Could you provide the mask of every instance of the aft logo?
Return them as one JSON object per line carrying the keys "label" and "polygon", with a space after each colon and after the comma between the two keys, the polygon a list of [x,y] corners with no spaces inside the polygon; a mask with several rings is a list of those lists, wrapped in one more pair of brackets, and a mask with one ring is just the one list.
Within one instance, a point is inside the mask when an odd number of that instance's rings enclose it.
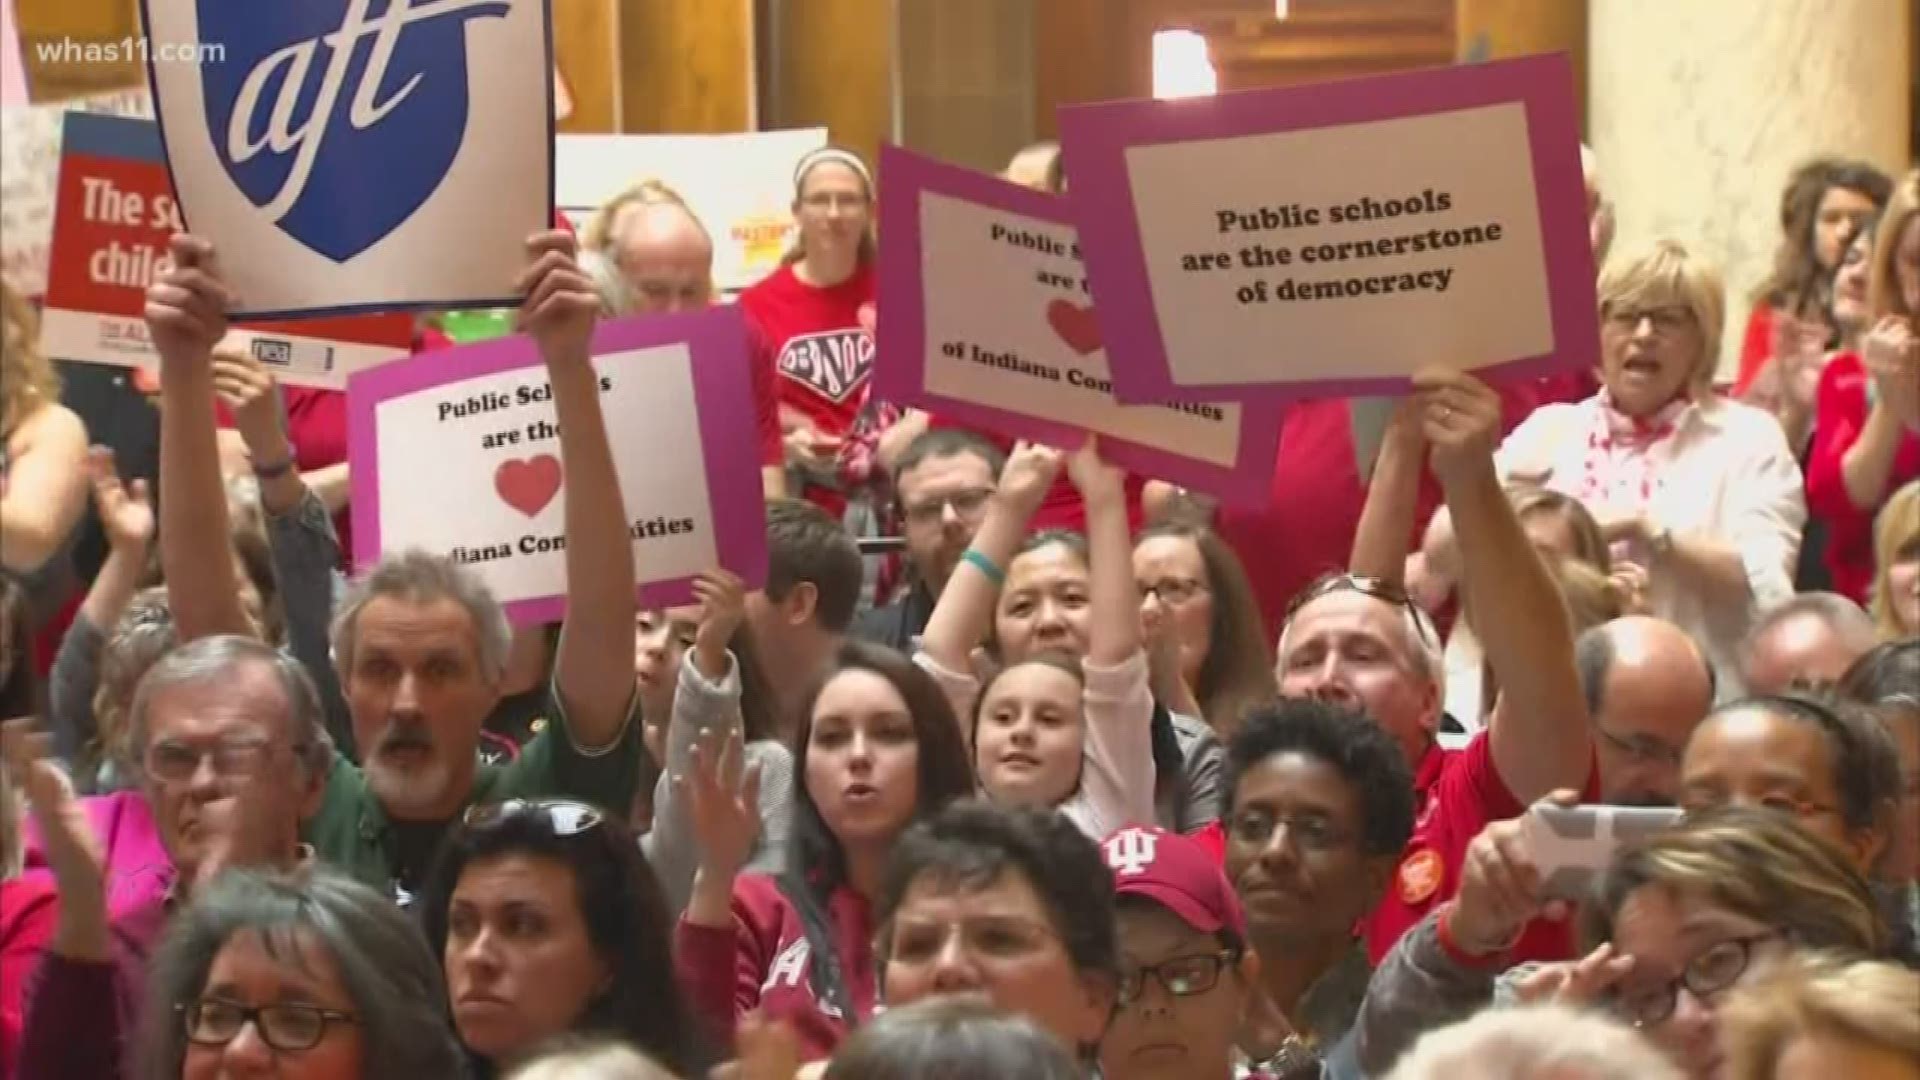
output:
{"label": "aft logo", "polygon": [[794,337],[788,341],[779,356],[778,369],[784,376],[795,380],[836,403],[841,403],[864,386],[871,372],[875,351],[874,339],[868,331],[856,329],[844,329]]}
{"label": "aft logo", "polygon": [[428,201],[444,180],[461,148],[469,125],[467,28],[472,19],[506,17],[510,0],[330,0],[264,3],[259,0],[196,0],[201,36],[224,44],[225,61],[199,67],[210,137],[226,173],[253,204],[292,238],[336,262],[347,262],[388,235]]}

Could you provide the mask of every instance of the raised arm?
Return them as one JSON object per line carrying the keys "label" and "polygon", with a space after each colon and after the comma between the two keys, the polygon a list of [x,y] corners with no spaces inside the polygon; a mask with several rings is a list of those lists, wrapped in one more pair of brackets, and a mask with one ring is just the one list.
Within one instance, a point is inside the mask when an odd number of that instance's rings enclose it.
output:
{"label": "raised arm", "polygon": [[1866,419],[1855,442],[1840,454],[1840,472],[1846,494],[1855,508],[1870,511],[1885,503],[1903,428],[1920,427],[1920,339],[1906,323],[1890,315],[1869,334],[1863,348],[1863,360],[1875,391]]}
{"label": "raised arm", "polygon": [[[953,672],[970,672],[972,650],[985,638],[990,627],[1005,571],[1025,536],[1030,522],[1059,470],[1061,453],[1043,446],[1022,444],[1009,456],[986,514],[969,547],[970,554],[956,565],[931,614],[921,640],[921,651],[936,664]],[[980,565],[982,561],[992,568],[992,573]],[[1121,564],[1130,568],[1130,556]]]}
{"label": "raised arm", "polygon": [[1382,441],[1356,533],[1349,564],[1351,572],[1377,577],[1398,584],[1403,584],[1411,539],[1415,528],[1424,450],[1417,399],[1407,397],[1398,404]]}
{"label": "raised arm", "polygon": [[232,295],[222,281],[211,243],[189,235],[177,235],[169,242],[172,265],[148,290],[144,315],[161,362],[162,393],[160,487],[166,493],[161,505],[160,547],[169,600],[181,643],[221,633],[248,634],[253,632],[239,599],[226,491],[219,463],[210,358],[214,347],[225,333]]}
{"label": "raised arm", "polygon": [[1416,376],[1434,471],[1440,480],[1461,551],[1466,609],[1502,691],[1490,728],[1491,752],[1502,779],[1516,800],[1527,804],[1558,788],[1584,789],[1593,762],[1585,705],[1574,664],[1571,621],[1558,586],[1522,528],[1496,472],[1492,455],[1500,433],[1501,404],[1497,394],[1472,375],[1430,370]]}
{"label": "raised arm", "polygon": [[555,683],[575,744],[591,749],[608,746],[619,738],[632,710],[636,677],[631,635],[637,612],[636,574],[630,529],[601,407],[599,378],[591,362],[591,339],[600,300],[591,282],[575,261],[575,242],[571,234],[549,230],[528,241],[531,263],[518,285],[525,296],[519,319],[538,345],[552,388],[566,487],[565,510],[567,613],[555,662]]}
{"label": "raised arm", "polygon": [[1086,444],[1073,453],[1068,463],[1070,476],[1086,505],[1089,554],[1091,624],[1087,659],[1096,665],[1111,666],[1125,662],[1141,651],[1140,592],[1132,572],[1132,541],[1128,524],[1123,472],[1101,459],[1095,438],[1090,436]]}

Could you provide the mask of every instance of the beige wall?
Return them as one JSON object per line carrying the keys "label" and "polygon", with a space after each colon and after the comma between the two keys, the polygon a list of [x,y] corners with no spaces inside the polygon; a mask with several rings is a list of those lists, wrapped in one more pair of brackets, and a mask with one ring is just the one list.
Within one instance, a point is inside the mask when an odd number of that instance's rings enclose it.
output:
{"label": "beige wall", "polygon": [[1728,277],[1729,321],[1722,371],[1736,355],[1749,308],[1747,297],[1765,273],[1778,238],[1778,199],[1788,171],[1815,153],[1836,153],[1865,158],[1892,172],[1906,168],[1910,153],[1911,7],[1902,0],[1594,0],[1589,6],[1589,131],[1620,220],[1614,254],[1634,251],[1655,238],[1673,237],[1718,261]]}

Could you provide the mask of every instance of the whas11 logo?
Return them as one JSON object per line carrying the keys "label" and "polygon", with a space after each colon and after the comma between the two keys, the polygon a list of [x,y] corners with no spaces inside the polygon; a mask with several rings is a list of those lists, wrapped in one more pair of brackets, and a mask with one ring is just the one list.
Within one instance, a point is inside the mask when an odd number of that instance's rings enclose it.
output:
{"label": "whas11 logo", "polygon": [[225,45],[224,60],[199,66],[210,137],[228,174],[249,200],[291,237],[338,263],[351,259],[389,234],[431,198],[447,175],[466,136],[469,110],[466,31],[470,19],[506,16],[512,0],[196,0],[200,38]]}

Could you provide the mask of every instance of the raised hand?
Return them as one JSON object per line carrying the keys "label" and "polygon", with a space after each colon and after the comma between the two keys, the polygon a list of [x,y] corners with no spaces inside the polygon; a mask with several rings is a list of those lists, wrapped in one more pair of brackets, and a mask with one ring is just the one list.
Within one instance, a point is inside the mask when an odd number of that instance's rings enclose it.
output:
{"label": "raised hand", "polygon": [[275,377],[247,351],[222,345],[215,348],[212,354],[211,371],[215,394],[228,408],[249,450],[257,454],[269,448],[269,442],[281,433]]}
{"label": "raised hand", "polygon": [[758,768],[745,768],[743,736],[734,730],[722,747],[711,733],[704,732],[693,750],[691,775],[674,777],[674,783],[684,787],[700,852],[700,875],[716,880],[731,880],[749,860],[760,832],[757,805],[760,777]]}
{"label": "raised hand", "polygon": [[1061,451],[1048,447],[1029,443],[1019,443],[1007,458],[996,494],[1000,498],[1029,516],[1038,508],[1053,484],[1062,463]]}
{"label": "raised hand", "polygon": [[1881,319],[1866,336],[1862,346],[1863,365],[1873,380],[1877,397],[1896,417],[1908,426],[1920,426],[1920,338],[1908,320],[1898,316],[1888,316]]}
{"label": "raised hand", "polygon": [[124,484],[118,473],[113,449],[96,445],[88,453],[88,470],[93,488],[96,509],[111,549],[144,555],[155,535],[155,516],[146,480],[138,478]]}
{"label": "raised hand", "polygon": [[694,649],[701,673],[710,679],[723,678],[727,667],[726,650],[745,617],[745,585],[739,576],[721,569],[713,569],[701,574],[693,584],[694,595],[702,610],[694,641]]}
{"label": "raised hand", "polygon": [[525,296],[517,317],[518,327],[534,338],[547,362],[589,362],[591,338],[601,302],[589,276],[578,266],[576,238],[562,230],[550,230],[532,235],[526,243],[530,262],[515,284],[515,291]]}
{"label": "raised hand", "polygon": [[1472,374],[1428,367],[1415,375],[1412,382],[1421,404],[1423,433],[1431,448],[1430,463],[1443,486],[1473,480],[1491,472],[1493,453],[1499,443],[1502,412],[1499,397],[1482,381]]}
{"label": "raised hand", "polygon": [[153,344],[163,360],[189,360],[208,355],[228,330],[227,312],[234,306],[237,299],[221,278],[218,259],[210,242],[188,234],[177,234],[169,240],[169,264],[147,289],[144,315]]}
{"label": "raised hand", "polygon": [[1071,480],[1089,504],[1104,500],[1124,500],[1125,472],[1108,464],[1100,455],[1097,436],[1090,435],[1085,443],[1067,458],[1067,466]]}
{"label": "raised hand", "polygon": [[37,730],[33,719],[10,719],[0,726],[0,747],[12,784],[23,792],[41,832],[46,858],[56,880],[61,900],[61,913],[55,949],[63,955],[80,959],[106,960],[109,948],[105,888],[105,859],[102,847],[67,779],[51,759],[51,735]]}

